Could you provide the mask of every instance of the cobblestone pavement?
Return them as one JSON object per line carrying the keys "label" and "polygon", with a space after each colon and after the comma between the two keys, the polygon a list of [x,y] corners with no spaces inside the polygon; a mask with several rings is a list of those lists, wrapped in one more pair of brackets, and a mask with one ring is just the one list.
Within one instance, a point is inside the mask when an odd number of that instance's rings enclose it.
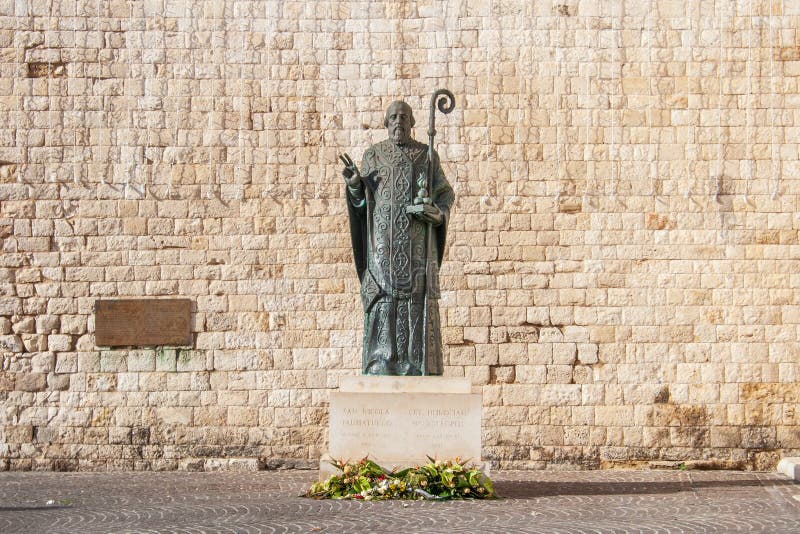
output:
{"label": "cobblestone pavement", "polygon": [[313,471],[197,473],[177,472],[94,473],[0,472],[0,532],[80,532],[298,532],[396,532],[417,533],[472,532],[511,533],[534,532],[558,533],[639,532],[643,533],[730,532],[800,533],[800,486],[777,474],[721,471],[616,471],[494,472],[495,489],[505,498],[496,501],[404,502],[319,501],[297,497],[316,477]]}

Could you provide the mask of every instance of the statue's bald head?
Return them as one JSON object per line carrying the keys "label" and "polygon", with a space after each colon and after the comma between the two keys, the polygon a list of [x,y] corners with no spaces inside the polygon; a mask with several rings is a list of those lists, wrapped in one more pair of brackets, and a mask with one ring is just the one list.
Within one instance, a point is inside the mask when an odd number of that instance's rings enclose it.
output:
{"label": "statue's bald head", "polygon": [[389,138],[398,144],[404,144],[411,139],[411,128],[415,125],[415,121],[411,107],[405,101],[393,101],[387,108],[384,121],[384,126],[388,129]]}

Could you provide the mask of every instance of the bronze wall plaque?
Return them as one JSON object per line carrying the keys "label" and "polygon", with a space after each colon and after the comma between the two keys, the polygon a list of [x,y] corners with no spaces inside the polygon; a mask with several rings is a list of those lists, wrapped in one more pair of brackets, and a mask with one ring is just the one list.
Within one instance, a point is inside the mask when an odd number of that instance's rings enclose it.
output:
{"label": "bronze wall plaque", "polygon": [[188,299],[121,299],[117,300],[96,300],[95,305],[95,345],[100,346],[146,346],[163,345],[186,346],[192,344],[190,324],[192,301]]}

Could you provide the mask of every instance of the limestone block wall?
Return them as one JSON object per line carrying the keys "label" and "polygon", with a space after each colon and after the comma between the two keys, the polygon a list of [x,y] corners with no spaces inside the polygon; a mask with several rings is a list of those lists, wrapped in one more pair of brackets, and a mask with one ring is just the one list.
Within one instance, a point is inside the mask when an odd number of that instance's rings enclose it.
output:
{"label": "limestone block wall", "polygon": [[[348,152],[358,161],[368,144],[383,139],[382,112],[391,99],[406,98],[417,114],[416,138],[425,141],[428,99],[436,87],[448,87],[457,97],[457,111],[438,118],[437,148],[458,196],[442,276],[446,375],[467,376],[484,398],[484,455],[500,468],[601,467],[668,461],[751,468],[770,468],[782,454],[800,454],[800,342],[799,129],[800,3],[788,0],[536,0],[298,1],[254,0],[0,0],[0,469],[200,469],[314,465],[326,447],[327,398],[341,376],[360,372],[361,310],[349,242],[338,154]],[[99,349],[94,342],[94,300],[120,297],[192,298],[194,346]]]}

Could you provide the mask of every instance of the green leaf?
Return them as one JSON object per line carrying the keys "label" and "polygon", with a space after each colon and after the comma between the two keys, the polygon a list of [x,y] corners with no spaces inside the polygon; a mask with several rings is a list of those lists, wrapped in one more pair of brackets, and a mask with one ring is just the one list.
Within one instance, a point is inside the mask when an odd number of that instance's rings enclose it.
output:
{"label": "green leaf", "polygon": [[480,482],[483,487],[493,496],[494,496],[494,491],[493,484],[489,478],[490,477],[488,477],[482,474]]}
{"label": "green leaf", "polygon": [[371,487],[370,481],[366,477],[360,476],[356,480],[353,484],[353,488],[355,492],[360,493],[363,491],[368,491]]}
{"label": "green leaf", "polygon": [[390,473],[390,475],[394,478],[404,478],[410,474],[408,473],[411,473],[417,470],[419,468],[407,468],[401,470],[394,473]]}

